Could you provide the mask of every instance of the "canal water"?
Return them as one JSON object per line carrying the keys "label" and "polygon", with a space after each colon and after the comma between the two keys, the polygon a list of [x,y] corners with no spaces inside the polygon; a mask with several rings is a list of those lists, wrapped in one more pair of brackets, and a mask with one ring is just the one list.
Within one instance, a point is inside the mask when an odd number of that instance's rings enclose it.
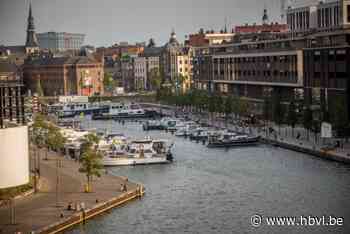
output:
{"label": "canal water", "polygon": [[[85,127],[104,129],[111,129],[115,132],[121,132],[128,136],[140,138],[147,136],[158,138],[165,138],[175,142],[173,150],[175,159],[174,163],[167,165],[117,167],[108,169],[112,174],[129,177],[133,181],[143,183],[146,188],[146,195],[142,199],[131,202],[106,214],[89,221],[85,226],[80,226],[66,233],[104,233],[108,234],[123,233],[277,233],[350,233],[350,166],[320,159],[315,157],[265,145],[253,147],[226,149],[209,149],[202,145],[161,131],[143,132],[140,124],[135,122],[123,124],[110,121],[89,121],[84,123]],[[330,216],[344,218],[343,226],[296,226],[272,227],[267,225],[263,218],[274,216],[306,216],[313,216],[317,217]],[[261,227],[252,227],[250,217],[256,214],[261,215],[263,219]]]}

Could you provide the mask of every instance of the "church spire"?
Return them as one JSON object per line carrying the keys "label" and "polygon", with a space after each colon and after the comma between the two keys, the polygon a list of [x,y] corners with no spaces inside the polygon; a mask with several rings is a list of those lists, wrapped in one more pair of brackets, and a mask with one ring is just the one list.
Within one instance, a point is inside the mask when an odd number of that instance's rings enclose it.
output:
{"label": "church spire", "polygon": [[35,32],[34,19],[33,15],[32,14],[32,6],[31,1],[29,7],[29,12],[27,24],[27,34],[25,47],[33,48],[34,47],[38,47],[38,44]]}
{"label": "church spire", "polygon": [[265,6],[263,13],[262,22],[264,25],[268,24],[269,19],[267,11],[267,9]]}

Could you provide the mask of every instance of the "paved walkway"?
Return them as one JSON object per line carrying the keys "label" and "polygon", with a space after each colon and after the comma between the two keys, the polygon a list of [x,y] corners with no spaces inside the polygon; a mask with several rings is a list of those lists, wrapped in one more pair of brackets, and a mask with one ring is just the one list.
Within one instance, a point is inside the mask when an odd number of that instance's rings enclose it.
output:
{"label": "paved walkway", "polygon": [[[70,202],[77,203],[83,202],[86,208],[90,208],[96,204],[96,199],[101,203],[123,194],[120,192],[121,184],[125,182],[125,178],[104,174],[99,178],[94,179],[92,189],[93,187],[93,193],[84,193],[83,188],[86,181],[85,175],[78,172],[79,165],[75,161],[61,157],[57,157],[56,154],[49,154],[49,160],[41,160],[41,176],[43,184],[39,192],[33,195],[15,201],[16,225],[10,225],[10,212],[8,207],[0,207],[0,234],[5,233],[14,233],[18,231],[25,233],[45,227],[60,220],[62,213],[65,218],[73,214],[76,211],[68,211],[67,207]],[[62,168],[59,169],[58,203],[60,207],[56,206],[56,184],[57,178],[56,171],[57,159],[62,160]],[[135,189],[137,185],[130,182],[126,182],[128,190]]]}

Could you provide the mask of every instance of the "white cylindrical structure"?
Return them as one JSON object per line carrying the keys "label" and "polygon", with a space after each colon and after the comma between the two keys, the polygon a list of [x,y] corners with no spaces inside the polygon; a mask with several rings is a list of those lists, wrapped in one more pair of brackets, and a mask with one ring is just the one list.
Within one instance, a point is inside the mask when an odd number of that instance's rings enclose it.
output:
{"label": "white cylindrical structure", "polygon": [[28,126],[20,126],[18,127],[8,128],[4,129],[0,129],[0,189],[18,186],[23,185],[29,183],[29,163],[28,130]]}

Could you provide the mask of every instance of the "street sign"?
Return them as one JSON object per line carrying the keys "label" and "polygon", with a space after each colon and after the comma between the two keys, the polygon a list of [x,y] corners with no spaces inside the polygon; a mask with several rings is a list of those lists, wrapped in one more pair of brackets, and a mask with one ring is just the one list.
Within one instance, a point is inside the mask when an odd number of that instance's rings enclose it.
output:
{"label": "street sign", "polygon": [[323,122],[321,126],[321,137],[324,138],[332,138],[332,125],[330,123],[324,122]]}

